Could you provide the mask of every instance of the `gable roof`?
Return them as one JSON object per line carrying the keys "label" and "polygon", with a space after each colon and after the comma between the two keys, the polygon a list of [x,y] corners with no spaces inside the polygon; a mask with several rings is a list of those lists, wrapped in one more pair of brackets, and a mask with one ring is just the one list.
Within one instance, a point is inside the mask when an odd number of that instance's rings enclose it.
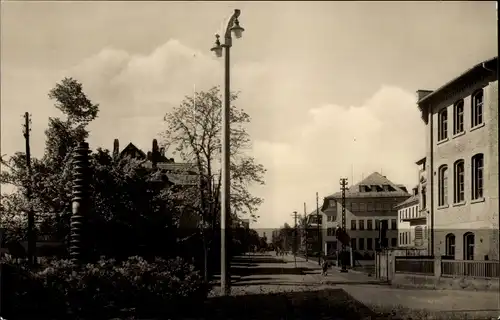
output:
{"label": "gable roof", "polygon": [[[360,182],[350,187],[345,193],[345,198],[370,198],[393,197],[410,197],[411,195],[403,189],[402,190],[401,185],[395,184],[389,180],[384,176],[377,172],[374,172]],[[395,191],[376,191],[360,192],[359,189],[360,186],[374,186],[372,185],[381,186],[387,185],[392,187]],[[325,199],[341,199],[342,195],[341,191],[326,197]]]}
{"label": "gable roof", "polygon": [[402,208],[413,205],[417,203],[419,203],[419,197],[418,195],[414,195],[404,201],[400,203],[393,207],[396,209]]}
{"label": "gable roof", "polygon": [[127,151],[134,151],[138,153],[139,153],[142,158],[147,158],[147,156],[143,151],[138,148],[132,143],[131,142],[120,152],[120,156],[123,156],[126,152]]}

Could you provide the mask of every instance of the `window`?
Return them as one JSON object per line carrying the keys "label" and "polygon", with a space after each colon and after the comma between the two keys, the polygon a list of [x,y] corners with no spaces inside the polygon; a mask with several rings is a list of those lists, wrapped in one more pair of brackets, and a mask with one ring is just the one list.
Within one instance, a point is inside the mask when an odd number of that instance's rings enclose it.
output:
{"label": "window", "polygon": [[367,230],[373,230],[373,222],[370,218],[368,221],[367,219]]}
{"label": "window", "polygon": [[351,203],[351,211],[354,212],[358,211],[358,204],[356,203]]}
{"label": "window", "polygon": [[422,187],[422,193],[421,191],[422,196],[421,194],[422,198],[422,208],[425,209],[426,209],[426,187]]}
{"label": "window", "polygon": [[454,203],[459,203],[464,201],[464,160],[459,160],[455,162],[454,167]]}
{"label": "window", "polygon": [[375,221],[375,230],[379,230],[380,226],[380,221],[381,220],[377,219]]}
{"label": "window", "polygon": [[364,222],[366,221],[363,220],[359,220],[359,230],[364,230],[365,228]]}
{"label": "window", "polygon": [[362,238],[359,238],[359,250],[364,250],[365,248],[365,242],[364,240],[366,239]]}
{"label": "window", "polygon": [[409,244],[408,237],[408,232],[405,232],[404,235],[404,242],[405,244]]}
{"label": "window", "polygon": [[367,241],[367,250],[373,250],[373,240],[372,238],[368,238]]}
{"label": "window", "polygon": [[477,154],[472,157],[472,200],[483,198],[483,182],[484,159],[483,154]]}
{"label": "window", "polygon": [[360,203],[359,206],[359,211],[363,212],[366,211],[366,204],[364,203]]}
{"label": "window", "polygon": [[480,90],[474,93],[471,98],[471,127],[475,127],[482,124],[483,122],[483,98],[484,94],[482,89],[480,89]]}
{"label": "window", "polygon": [[383,209],[382,203],[376,203],[375,205],[376,211],[382,211]]}
{"label": "window", "polygon": [[374,203],[370,202],[368,202],[367,205],[367,211],[374,211]]}
{"label": "window", "polygon": [[454,234],[450,234],[452,233],[448,234],[447,233],[445,240],[445,246],[446,244],[445,252],[446,256],[453,257],[454,259],[455,255],[455,238]]}
{"label": "window", "polygon": [[473,233],[469,232],[468,232],[464,234],[464,260],[474,260],[474,249],[475,237]]}
{"label": "window", "polygon": [[439,169],[438,184],[438,205],[440,206],[444,206],[448,204],[448,199],[447,195],[448,191],[447,187],[448,185],[448,168],[446,165],[442,165]]}
{"label": "window", "polygon": [[330,222],[334,221],[333,220],[333,216],[328,215],[327,217],[327,221]]}
{"label": "window", "polygon": [[329,200],[329,207],[330,207],[334,208],[336,205],[336,201],[334,200]]}
{"label": "window", "polygon": [[389,203],[384,203],[383,206],[384,211],[390,211],[391,209],[391,204]]}
{"label": "window", "polygon": [[454,116],[453,133],[456,134],[460,133],[464,131],[464,102],[465,101],[461,100],[455,103],[454,108]]}
{"label": "window", "polygon": [[395,219],[391,219],[391,228],[392,230],[396,230],[397,228],[397,220]]}
{"label": "window", "polygon": [[352,250],[356,250],[356,238],[351,238],[351,246]]}
{"label": "window", "polygon": [[356,230],[356,220],[351,220],[351,230]]}
{"label": "window", "polygon": [[444,140],[448,137],[448,130],[447,132],[448,126],[448,117],[447,110],[445,107],[438,115],[438,142]]}
{"label": "window", "polygon": [[334,236],[334,228],[327,228],[327,236]]}
{"label": "window", "polygon": [[415,229],[415,245],[419,246],[423,244],[423,228],[421,226],[417,226]]}
{"label": "window", "polygon": [[403,241],[403,233],[399,233],[399,242],[401,246],[404,242]]}
{"label": "window", "polygon": [[395,248],[396,246],[397,248],[397,238],[391,238],[391,247]]}

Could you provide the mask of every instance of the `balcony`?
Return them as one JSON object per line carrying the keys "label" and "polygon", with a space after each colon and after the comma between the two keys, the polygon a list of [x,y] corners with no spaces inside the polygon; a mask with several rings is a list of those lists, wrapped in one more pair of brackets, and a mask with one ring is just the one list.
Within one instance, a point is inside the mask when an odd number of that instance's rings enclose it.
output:
{"label": "balcony", "polygon": [[427,209],[422,209],[424,210],[418,210],[415,215],[411,215],[407,217],[403,217],[401,220],[405,222],[415,221],[420,220],[425,220],[427,216]]}

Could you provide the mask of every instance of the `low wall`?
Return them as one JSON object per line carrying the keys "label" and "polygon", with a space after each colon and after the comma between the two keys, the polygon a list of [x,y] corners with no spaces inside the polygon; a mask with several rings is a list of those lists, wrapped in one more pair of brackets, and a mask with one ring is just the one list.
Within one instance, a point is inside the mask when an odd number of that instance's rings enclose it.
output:
{"label": "low wall", "polygon": [[[394,255],[394,252],[388,251],[377,252],[375,275],[379,280],[387,280],[396,287],[409,288],[436,289],[466,290],[487,291],[499,292],[500,288],[497,267],[498,269],[498,261],[453,261],[443,260],[439,257],[399,257]],[[398,261],[407,261],[408,263],[398,263]],[[442,269],[443,264],[445,269],[443,274]]]}
{"label": "low wall", "polygon": [[432,275],[407,274],[403,273],[395,273],[391,280],[391,284],[397,287],[410,287],[415,288],[438,289],[464,290],[487,291],[500,292],[499,279],[486,279],[463,277],[436,277]]}

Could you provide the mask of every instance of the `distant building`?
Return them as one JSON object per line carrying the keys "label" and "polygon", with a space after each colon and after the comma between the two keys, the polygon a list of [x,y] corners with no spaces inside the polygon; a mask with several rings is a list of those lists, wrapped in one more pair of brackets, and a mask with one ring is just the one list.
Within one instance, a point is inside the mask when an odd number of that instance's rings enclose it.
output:
{"label": "distant building", "polygon": [[[345,194],[346,206],[345,210],[346,214],[346,230],[351,239],[350,246],[354,252],[367,256],[373,257],[379,235],[379,228],[381,221],[387,221],[388,228],[387,235],[389,239],[389,246],[393,247],[397,247],[397,221],[398,215],[395,206],[411,196],[406,190],[404,186],[395,184],[377,172],[374,172],[362,181],[350,187]],[[323,249],[328,255],[333,254],[341,247],[334,234],[336,227],[340,227],[342,222],[342,193],[338,192],[325,198],[322,210],[323,212]]]}
{"label": "distant building", "polygon": [[146,153],[136,147],[133,143],[129,143],[124,149],[120,151],[119,140],[115,138],[113,148],[113,157],[129,157],[140,160],[143,160],[143,167],[151,169],[158,169],[160,173],[159,178],[168,184],[179,185],[197,185],[199,182],[199,178],[198,171],[195,165],[190,163],[175,163],[174,159],[165,157],[165,148],[159,148],[156,139],[153,139],[152,146],[152,150]]}
{"label": "distant building", "polygon": [[[115,138],[113,146],[113,157],[116,158],[130,157],[142,161],[142,167],[151,170],[156,170],[155,181],[163,184],[166,186],[184,187],[195,186],[200,183],[200,176],[195,165],[188,163],[175,163],[174,159],[165,157],[165,148],[159,148],[157,140],[153,138],[152,145],[152,150],[146,153],[136,147],[133,143],[129,143],[124,149],[120,151],[119,140]],[[193,232],[196,228],[199,222],[199,217],[196,213],[186,211],[181,215],[179,223],[183,230],[187,232]]]}
{"label": "distant building", "polygon": [[422,118],[426,125],[426,141],[425,182],[421,185],[427,191],[423,199],[428,207],[429,213],[428,223],[432,230],[429,243],[430,253],[459,260],[499,260],[499,182],[498,99],[498,56],[476,65],[434,91],[417,90],[418,104]]}
{"label": "distant building", "polygon": [[419,190],[418,186],[413,189],[413,195],[401,203],[395,206],[398,211],[397,225],[398,233],[398,247],[402,248],[417,249],[422,250],[427,249],[427,242],[428,238],[426,220],[426,212],[420,210],[420,199]]}
{"label": "distant building", "polygon": [[322,250],[322,245],[320,241],[321,236],[323,211],[319,210],[315,210],[306,216],[306,221],[305,223],[307,227],[306,237],[307,241],[304,241],[304,245],[307,245],[307,253],[320,253]]}

